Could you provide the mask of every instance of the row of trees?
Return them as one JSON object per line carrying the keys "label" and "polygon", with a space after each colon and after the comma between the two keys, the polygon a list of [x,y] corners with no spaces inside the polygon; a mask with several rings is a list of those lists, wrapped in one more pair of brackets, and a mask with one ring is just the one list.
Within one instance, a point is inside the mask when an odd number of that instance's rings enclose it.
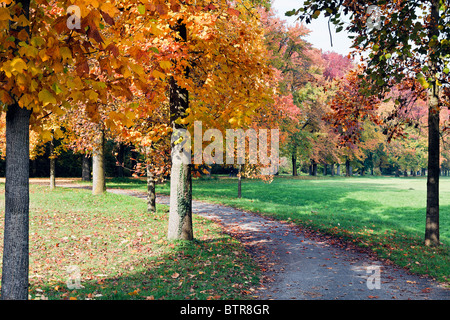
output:
{"label": "row of trees", "polygon": [[[438,245],[436,190],[439,174],[439,136],[436,141],[436,102],[437,88],[446,78],[437,78],[435,65],[431,64],[417,80],[408,78],[409,66],[397,73],[395,67],[410,62],[415,72],[420,65],[418,60],[428,53],[421,41],[427,37],[433,49],[440,46],[436,11],[448,9],[431,7],[431,17],[422,22],[431,33],[410,38],[421,51],[411,57],[411,46],[400,46],[388,36],[391,32],[364,31],[366,5],[356,1],[309,1],[301,11],[307,21],[325,11],[337,25],[341,11],[353,13],[352,31],[359,35],[355,40],[355,48],[369,48],[371,58],[366,66],[357,66],[347,57],[319,51],[303,39],[310,32],[301,23],[289,27],[270,10],[270,1],[246,0],[240,2],[188,0],[114,0],[103,2],[79,0],[73,8],[72,1],[58,0],[9,0],[0,9],[0,80],[2,84],[0,91],[0,121],[4,121],[5,138],[2,154],[5,158],[5,227],[2,275],[2,299],[28,299],[29,158],[41,154],[43,145],[49,145],[50,171],[54,182],[55,163],[59,150],[70,149],[85,160],[92,157],[93,195],[105,193],[105,143],[110,140],[117,145],[116,159],[119,168],[125,168],[122,148],[129,147],[133,153],[130,166],[135,174],[147,175],[149,184],[149,211],[154,210],[154,184],[160,178],[170,176],[170,206],[167,238],[191,240],[194,236],[192,221],[192,177],[206,172],[204,166],[173,161],[183,157],[185,138],[172,139],[172,134],[178,130],[195,131],[194,122],[201,121],[204,129],[213,128],[223,132],[227,129],[281,129],[281,151],[292,160],[294,170],[300,162],[309,162],[313,173],[318,163],[338,164],[345,160],[348,172],[352,162],[381,161],[384,151],[399,163],[420,159],[408,150],[420,151],[412,135],[423,136],[414,123],[425,118],[420,114],[414,118],[409,115],[413,106],[421,110],[421,100],[431,102],[428,117],[428,158],[429,199],[426,244]],[[415,26],[419,17],[410,17],[411,4],[407,1],[391,4],[382,1],[374,3],[387,13],[398,12],[392,19],[394,35],[404,31],[398,22],[408,21]],[[233,164],[239,171],[238,175],[268,179],[247,155],[245,164]],[[431,63],[435,63],[447,48],[442,44],[442,52],[432,54]],[[405,136],[409,129],[409,138],[388,145],[392,138]],[[424,93],[427,85],[434,90],[428,100]],[[210,147],[211,136],[203,140],[203,147]],[[385,50],[380,42],[391,44]]]}

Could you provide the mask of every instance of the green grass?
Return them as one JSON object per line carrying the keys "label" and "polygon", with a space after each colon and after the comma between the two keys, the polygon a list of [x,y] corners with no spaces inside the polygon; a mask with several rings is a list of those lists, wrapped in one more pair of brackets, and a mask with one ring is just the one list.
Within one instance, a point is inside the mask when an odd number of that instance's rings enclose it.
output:
{"label": "green grass", "polygon": [[[151,215],[146,213],[146,204],[144,200],[126,196],[107,193],[100,196],[92,196],[89,190],[76,190],[61,188],[51,191],[46,187],[31,185],[30,202],[30,295],[32,299],[215,299],[250,299],[254,288],[259,284],[259,270],[239,243],[227,235],[223,234],[218,226],[211,221],[198,217],[194,217],[195,231],[195,241],[166,241],[168,207],[157,205],[158,213]],[[82,289],[69,290],[66,282],[68,278],[67,268],[72,265],[80,268]],[[3,239],[4,185],[0,185],[0,202],[1,218],[0,239]]]}
{"label": "green grass", "polygon": [[[334,177],[311,178],[307,177],[292,178],[288,177],[278,177],[270,184],[255,180],[244,180],[242,188],[242,199],[237,199],[237,180],[231,178],[209,179],[198,179],[194,181],[193,194],[194,198],[220,203],[269,216],[282,220],[293,222],[304,228],[326,234],[374,251],[382,258],[389,259],[398,265],[420,274],[427,274],[441,281],[450,282],[450,179],[442,177],[440,188],[440,235],[443,245],[439,248],[429,248],[423,246],[425,223],[426,193],[426,178],[417,178],[357,177],[352,178]],[[111,186],[145,190],[144,182],[121,181],[117,185],[113,179]],[[158,185],[158,192],[168,194],[169,190],[168,184]]]}

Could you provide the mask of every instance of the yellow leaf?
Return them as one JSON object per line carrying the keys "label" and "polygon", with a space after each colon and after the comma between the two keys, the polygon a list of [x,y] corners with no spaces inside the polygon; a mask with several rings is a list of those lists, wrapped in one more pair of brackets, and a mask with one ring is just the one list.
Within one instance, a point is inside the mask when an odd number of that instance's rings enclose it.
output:
{"label": "yellow leaf", "polygon": [[59,47],[60,54],[63,60],[65,60],[72,59],[72,55],[71,50],[67,47],[61,47],[60,49]]}
{"label": "yellow leaf", "polygon": [[56,104],[56,99],[48,90],[44,89],[40,91],[38,95],[39,100],[43,103],[43,106],[45,106],[49,104]]}
{"label": "yellow leaf", "polygon": [[163,80],[166,78],[166,75],[157,70],[153,70],[152,74],[155,78],[159,78]]}
{"label": "yellow leaf", "polygon": [[0,20],[1,20],[5,21],[10,20],[11,17],[10,16],[9,9],[4,7],[0,7]]}
{"label": "yellow leaf", "polygon": [[114,5],[108,2],[102,2],[101,6],[100,4],[100,9],[109,15],[110,17],[114,18],[114,17],[119,11]]}
{"label": "yellow leaf", "polygon": [[170,69],[172,65],[173,64],[169,61],[162,61],[159,63],[162,69]]}
{"label": "yellow leaf", "polygon": [[53,136],[51,131],[47,130],[46,130],[41,133],[41,137],[43,141],[48,141],[52,140]]}

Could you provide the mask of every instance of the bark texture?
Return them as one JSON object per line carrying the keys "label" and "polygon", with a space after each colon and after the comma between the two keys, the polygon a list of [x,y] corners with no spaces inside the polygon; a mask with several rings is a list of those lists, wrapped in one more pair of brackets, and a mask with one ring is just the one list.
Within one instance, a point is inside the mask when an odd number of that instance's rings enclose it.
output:
{"label": "bark texture", "polygon": [[[183,151],[180,145],[172,143],[172,163],[170,181],[170,204],[168,234],[168,239],[174,239],[193,240],[192,212],[192,188],[191,167],[191,163],[174,162],[178,155],[177,154]],[[170,104],[170,118],[173,129],[184,129],[183,125],[178,124],[176,120],[185,117],[189,104],[189,94],[187,89],[180,87],[173,75],[170,79],[170,88],[169,92]],[[180,39],[179,41],[184,42],[187,40],[187,30],[186,25],[179,21],[173,29],[179,33]],[[184,73],[185,78],[189,75],[189,70],[185,68]]]}
{"label": "bark texture", "polygon": [[147,165],[147,209],[148,213],[155,213],[156,211],[156,184],[155,179],[150,169],[150,165]]}
{"label": "bark texture", "polygon": [[92,191],[93,195],[98,195],[102,194],[106,192],[105,169],[104,149],[105,145],[104,131],[100,130],[97,143],[96,142],[97,147],[93,152],[93,182]]}
{"label": "bark texture", "polygon": [[9,105],[6,116],[6,172],[5,195],[5,214],[4,231],[3,254],[2,275],[1,298],[4,300],[24,300],[28,299],[29,237],[29,123],[31,111],[20,108],[17,104]]}
{"label": "bark texture", "polygon": [[91,179],[90,159],[87,155],[86,155],[83,155],[82,160],[82,181],[90,181]]}
{"label": "bark texture", "polygon": [[439,109],[439,100],[436,85],[435,88],[431,89],[429,99],[429,113],[428,128],[429,132],[428,151],[428,166],[427,189],[426,227],[425,234],[425,245],[430,246],[436,246],[440,244],[439,227],[439,179],[440,147],[440,137],[439,122],[440,118]]}
{"label": "bark texture", "polygon": [[[439,87],[436,82],[429,88],[428,104],[428,166],[427,189],[426,227],[425,230],[425,246],[437,246],[440,244],[439,235],[439,185],[440,163],[440,129],[439,125],[440,119],[440,114]],[[433,0],[431,4],[431,17],[429,33],[430,39],[434,36],[439,36],[438,24],[439,16],[439,0]],[[437,65],[433,60],[435,59],[430,59],[429,67],[432,72],[437,72]]]}

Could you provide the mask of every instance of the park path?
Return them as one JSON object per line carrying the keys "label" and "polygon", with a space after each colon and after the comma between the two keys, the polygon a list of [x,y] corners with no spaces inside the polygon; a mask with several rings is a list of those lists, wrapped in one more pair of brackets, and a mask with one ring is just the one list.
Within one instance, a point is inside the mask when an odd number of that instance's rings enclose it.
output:
{"label": "park path", "polygon": [[[427,300],[450,300],[450,291],[431,279],[411,274],[404,270],[377,259],[361,249],[352,248],[332,239],[309,233],[294,225],[222,205],[193,200],[193,213],[215,221],[220,224],[225,232],[238,239],[262,267],[264,280],[256,295],[261,300]],[[143,198],[147,197],[144,192],[121,189],[108,189],[109,192]],[[72,181],[59,181],[58,186],[88,188],[88,186],[78,185]],[[169,205],[169,197],[165,195],[157,195],[157,203]],[[379,270],[379,284],[375,279]],[[47,181],[41,181],[44,185]]]}
{"label": "park path", "polygon": [[[215,221],[222,225],[225,232],[240,240],[264,269],[264,281],[257,293],[258,299],[291,300],[394,300],[450,300],[450,290],[427,278],[410,274],[406,271],[378,260],[360,249],[353,249],[342,244],[334,244],[332,239],[325,239],[303,232],[298,226],[274,220],[254,213],[246,212],[226,206],[193,200],[193,213]],[[145,193],[126,190],[109,189],[110,192],[145,198]],[[169,205],[169,196],[157,195],[157,203]]]}

